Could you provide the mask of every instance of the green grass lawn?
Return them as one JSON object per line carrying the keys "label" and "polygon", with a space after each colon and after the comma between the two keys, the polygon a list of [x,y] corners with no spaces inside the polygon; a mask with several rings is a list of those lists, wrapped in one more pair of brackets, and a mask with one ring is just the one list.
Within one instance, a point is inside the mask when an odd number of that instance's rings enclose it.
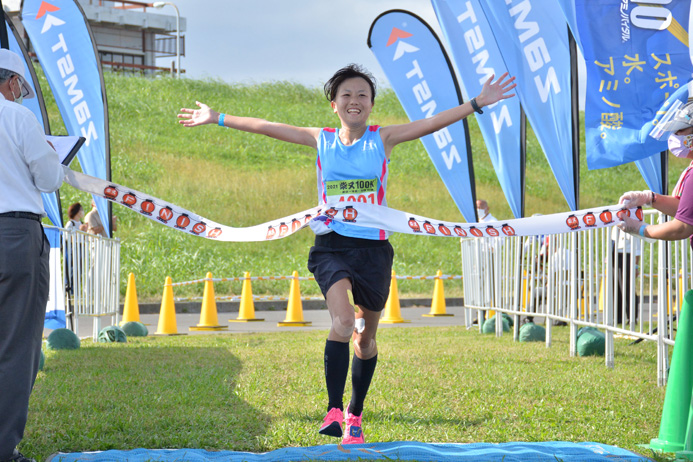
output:
{"label": "green grass lawn", "polygon": [[[191,448],[263,452],[285,447],[331,444],[339,441],[317,434],[327,403],[322,360],[326,332],[310,332],[131,338],[127,344],[96,344],[85,340],[77,351],[48,351],[45,368],[39,375],[31,400],[29,420],[21,451],[40,460],[57,451],[69,452],[139,448]],[[568,327],[554,327],[553,348],[547,349],[543,343],[516,343],[509,334],[499,339],[460,327],[383,329],[379,334],[379,362],[364,412],[364,431],[368,442],[410,441],[470,443],[481,442],[595,441],[646,454],[638,445],[658,436],[665,389],[656,386],[656,345],[648,341],[631,347],[626,340],[615,340],[616,368],[607,370],[602,357],[581,358],[568,356]]]}

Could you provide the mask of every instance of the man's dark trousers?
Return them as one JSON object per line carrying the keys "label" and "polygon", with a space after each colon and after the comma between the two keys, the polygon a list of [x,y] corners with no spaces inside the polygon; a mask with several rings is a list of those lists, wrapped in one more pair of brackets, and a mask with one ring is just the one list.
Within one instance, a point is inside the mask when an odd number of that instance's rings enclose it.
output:
{"label": "man's dark trousers", "polygon": [[29,398],[38,371],[45,313],[49,289],[49,244],[38,221],[24,218],[0,217],[0,461],[10,459],[13,455],[15,447],[22,439],[27,419]]}

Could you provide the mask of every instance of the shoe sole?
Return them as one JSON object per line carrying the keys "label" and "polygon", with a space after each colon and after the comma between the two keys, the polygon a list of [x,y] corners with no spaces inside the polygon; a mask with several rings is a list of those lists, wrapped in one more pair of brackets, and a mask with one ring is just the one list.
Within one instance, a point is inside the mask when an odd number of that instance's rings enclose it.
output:
{"label": "shoe sole", "polygon": [[342,437],[343,433],[342,428],[339,423],[335,421],[330,424],[330,425],[320,428],[319,433],[323,435],[335,437]]}

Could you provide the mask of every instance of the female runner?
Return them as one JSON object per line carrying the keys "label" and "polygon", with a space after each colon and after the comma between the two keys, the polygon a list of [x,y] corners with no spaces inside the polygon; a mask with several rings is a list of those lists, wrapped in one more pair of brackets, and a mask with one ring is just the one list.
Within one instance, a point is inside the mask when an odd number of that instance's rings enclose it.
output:
{"label": "female runner", "polygon": [[[388,169],[392,149],[399,144],[433,133],[463,119],[483,107],[513,96],[509,92],[516,86],[506,73],[494,83],[491,75],[478,96],[459,106],[441,112],[431,117],[403,124],[383,127],[367,124],[374,105],[376,86],[373,76],[358,65],[352,64],[337,71],[324,86],[325,94],[340,122],[340,128],[301,127],[216,112],[203,103],[197,102],[198,109],[183,108],[178,116],[185,127],[213,124],[264,135],[283,141],[308,146],[318,151],[316,160],[319,203],[329,204],[361,197],[364,201],[385,206]],[[380,316],[389,293],[393,253],[386,231],[333,221],[328,222],[313,220],[310,225],[316,235],[315,244],[310,250],[308,266],[324,294],[332,322],[325,347],[324,362],[328,398],[327,413],[319,433],[343,438],[342,444],[364,443],[362,424],[363,405],[377,362],[376,335]],[[345,413],[343,403],[343,395],[349,367],[349,341],[353,338],[354,354],[352,364],[352,396]]]}

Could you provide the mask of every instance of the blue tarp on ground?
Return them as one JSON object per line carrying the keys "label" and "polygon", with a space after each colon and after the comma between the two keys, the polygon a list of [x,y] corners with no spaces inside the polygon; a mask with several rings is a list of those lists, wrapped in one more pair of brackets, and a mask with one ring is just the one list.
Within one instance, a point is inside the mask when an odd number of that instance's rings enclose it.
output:
{"label": "blue tarp on ground", "polygon": [[58,454],[51,456],[46,462],[87,462],[92,461],[111,462],[246,462],[338,461],[365,460],[447,461],[502,462],[613,462],[648,461],[646,457],[617,447],[596,443],[545,442],[525,443],[518,442],[497,444],[480,443],[466,444],[445,444],[410,442],[391,442],[344,446],[334,444],[309,447],[284,448],[261,454],[230,451],[207,451],[196,449],[136,449],[127,451],[113,450],[97,452]]}

